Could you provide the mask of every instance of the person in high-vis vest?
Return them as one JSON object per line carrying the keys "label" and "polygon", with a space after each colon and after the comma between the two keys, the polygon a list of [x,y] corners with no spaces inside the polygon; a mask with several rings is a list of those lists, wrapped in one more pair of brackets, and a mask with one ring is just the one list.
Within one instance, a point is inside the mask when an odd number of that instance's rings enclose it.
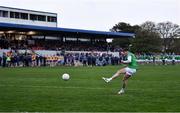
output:
{"label": "person in high-vis vest", "polygon": [[7,66],[10,67],[11,65],[11,57],[9,56],[8,55],[6,60],[7,62]]}
{"label": "person in high-vis vest", "polygon": [[127,56],[127,60],[125,61],[122,60],[121,62],[124,64],[126,64],[128,65],[124,68],[118,70],[112,77],[108,78],[102,77],[103,80],[108,83],[112,80],[118,77],[119,75],[124,74],[122,87],[118,93],[118,94],[122,94],[125,93],[125,88],[127,84],[128,79],[134,75],[135,74],[138,67],[136,58],[134,54],[128,51],[128,49],[124,49],[121,53],[123,55]]}

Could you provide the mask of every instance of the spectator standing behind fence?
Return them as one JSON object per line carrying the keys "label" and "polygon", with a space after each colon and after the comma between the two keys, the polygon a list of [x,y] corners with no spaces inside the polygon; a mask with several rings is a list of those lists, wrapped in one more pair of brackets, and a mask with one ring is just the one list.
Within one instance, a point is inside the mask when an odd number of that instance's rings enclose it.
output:
{"label": "spectator standing behind fence", "polygon": [[172,65],[175,65],[175,54],[173,52],[172,59]]}
{"label": "spectator standing behind fence", "polygon": [[0,55],[0,68],[2,64],[2,57]]}
{"label": "spectator standing behind fence", "polygon": [[40,56],[36,55],[36,66],[39,66],[39,57]]}
{"label": "spectator standing behind fence", "polygon": [[155,62],[156,58],[154,54],[153,57],[153,64],[156,64],[156,60]]}
{"label": "spectator standing behind fence", "polygon": [[6,67],[6,61],[7,57],[5,51],[3,54],[3,67]]}
{"label": "spectator standing behind fence", "polygon": [[10,67],[11,65],[11,57],[9,56],[7,56],[6,61],[7,63],[7,67]]}
{"label": "spectator standing behind fence", "polygon": [[46,66],[46,58],[47,57],[43,56],[43,66]]}
{"label": "spectator standing behind fence", "polygon": [[166,61],[165,63],[165,57],[166,56],[162,55],[162,65],[165,65]]}

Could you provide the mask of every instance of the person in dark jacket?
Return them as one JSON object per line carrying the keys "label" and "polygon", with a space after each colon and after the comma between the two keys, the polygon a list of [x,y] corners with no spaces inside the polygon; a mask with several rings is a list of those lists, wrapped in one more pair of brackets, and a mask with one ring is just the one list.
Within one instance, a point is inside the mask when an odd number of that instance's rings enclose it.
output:
{"label": "person in dark jacket", "polygon": [[3,53],[3,63],[2,61],[3,65],[1,66],[6,67],[6,60],[7,58],[6,53]]}

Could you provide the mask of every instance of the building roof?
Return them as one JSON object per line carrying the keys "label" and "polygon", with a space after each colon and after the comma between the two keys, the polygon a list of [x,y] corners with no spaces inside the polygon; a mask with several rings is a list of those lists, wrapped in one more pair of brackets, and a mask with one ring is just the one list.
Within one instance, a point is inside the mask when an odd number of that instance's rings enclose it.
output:
{"label": "building roof", "polygon": [[57,16],[57,13],[48,12],[44,11],[39,11],[26,9],[16,8],[3,6],[0,6],[0,8],[2,8],[14,10],[24,11],[33,12],[41,13],[48,14],[53,14]]}
{"label": "building roof", "polygon": [[93,38],[122,38],[127,37],[131,38],[135,36],[135,34],[133,33],[119,32],[115,32],[99,31],[90,30],[76,29],[67,28],[55,27],[50,27],[38,26],[28,25],[16,24],[4,23],[0,23],[0,31],[2,32],[13,31],[17,33],[24,32],[26,32],[33,31],[37,33],[33,35],[37,35],[52,36],[60,36],[75,37],[86,38],[84,37]]}

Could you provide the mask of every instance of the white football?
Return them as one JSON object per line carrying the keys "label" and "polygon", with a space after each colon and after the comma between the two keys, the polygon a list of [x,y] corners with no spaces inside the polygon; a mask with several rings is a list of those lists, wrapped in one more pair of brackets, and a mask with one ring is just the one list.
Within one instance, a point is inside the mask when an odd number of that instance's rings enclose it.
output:
{"label": "white football", "polygon": [[70,79],[70,75],[66,73],[65,72],[62,76],[62,79],[65,80],[69,80]]}

